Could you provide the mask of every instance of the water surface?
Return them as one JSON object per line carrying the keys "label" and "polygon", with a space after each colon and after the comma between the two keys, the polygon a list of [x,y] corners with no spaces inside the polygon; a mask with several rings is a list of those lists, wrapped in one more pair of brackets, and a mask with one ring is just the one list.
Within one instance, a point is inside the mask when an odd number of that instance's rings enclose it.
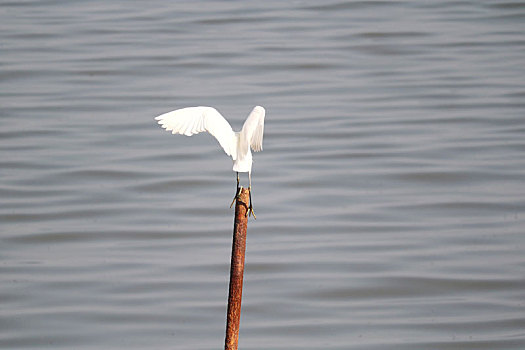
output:
{"label": "water surface", "polygon": [[256,154],[253,170],[254,204],[258,219],[249,223],[240,343],[241,349],[525,349],[525,20],[524,1],[269,1],[261,2],[193,1],[132,3],[121,1],[11,1],[0,5],[0,348],[13,349],[221,349],[224,337],[233,212],[228,207],[236,188],[230,161],[211,137],[202,134],[191,138],[169,135],[156,125],[152,118],[171,109],[208,104],[219,109],[238,130],[254,104],[267,108],[264,152]]}

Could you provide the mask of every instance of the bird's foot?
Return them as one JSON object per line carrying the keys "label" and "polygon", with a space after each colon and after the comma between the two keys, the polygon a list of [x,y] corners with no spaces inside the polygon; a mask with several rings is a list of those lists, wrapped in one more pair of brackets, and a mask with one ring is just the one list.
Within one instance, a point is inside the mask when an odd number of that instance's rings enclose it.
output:
{"label": "bird's foot", "polygon": [[246,216],[253,215],[254,219],[256,219],[256,216],[252,206],[251,203],[250,204],[246,213]]}
{"label": "bird's foot", "polygon": [[253,209],[252,203],[251,192],[251,187],[250,185],[248,189],[249,191],[249,201],[250,203],[246,213],[246,216],[253,215],[255,220],[256,218],[256,217],[255,213]]}
{"label": "bird's foot", "polygon": [[243,187],[241,186],[239,187],[237,187],[237,191],[236,194],[233,199],[230,205],[230,208],[232,208],[233,204],[238,200],[241,193]]}

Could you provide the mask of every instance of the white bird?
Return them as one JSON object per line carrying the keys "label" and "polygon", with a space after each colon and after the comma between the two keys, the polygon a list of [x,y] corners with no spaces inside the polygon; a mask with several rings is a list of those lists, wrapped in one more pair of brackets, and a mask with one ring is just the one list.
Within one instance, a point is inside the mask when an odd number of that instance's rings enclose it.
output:
{"label": "white bird", "polygon": [[160,115],[155,118],[162,127],[173,134],[180,134],[189,136],[206,131],[215,137],[224,150],[227,155],[232,157],[233,161],[233,171],[237,172],[237,191],[230,208],[239,196],[242,187],[239,187],[239,172],[248,172],[249,182],[249,186],[250,202],[247,214],[253,214],[255,219],[255,214],[253,210],[251,196],[251,188],[252,150],[256,152],[262,151],[265,111],[263,107],[256,105],[247,118],[240,132],[234,132],[227,120],[213,107],[200,106],[198,107],[190,107],[179,109]]}

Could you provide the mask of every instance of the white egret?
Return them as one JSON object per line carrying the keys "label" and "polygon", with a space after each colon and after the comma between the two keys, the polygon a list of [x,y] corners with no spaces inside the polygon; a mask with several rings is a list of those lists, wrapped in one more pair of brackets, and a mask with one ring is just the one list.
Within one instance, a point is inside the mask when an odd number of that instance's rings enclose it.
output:
{"label": "white egret", "polygon": [[247,214],[253,214],[255,219],[255,214],[253,210],[251,196],[251,180],[252,158],[251,150],[257,152],[262,150],[264,126],[265,110],[262,106],[257,106],[253,109],[247,118],[240,132],[234,132],[227,120],[213,107],[199,106],[201,107],[189,107],[175,110],[161,115],[155,118],[162,127],[173,134],[180,134],[189,136],[206,131],[215,137],[224,150],[227,155],[232,157],[233,161],[233,169],[237,174],[237,189],[236,194],[230,206],[231,207],[238,197],[242,188],[239,185],[239,172],[248,172],[249,182],[249,186],[250,202]]}

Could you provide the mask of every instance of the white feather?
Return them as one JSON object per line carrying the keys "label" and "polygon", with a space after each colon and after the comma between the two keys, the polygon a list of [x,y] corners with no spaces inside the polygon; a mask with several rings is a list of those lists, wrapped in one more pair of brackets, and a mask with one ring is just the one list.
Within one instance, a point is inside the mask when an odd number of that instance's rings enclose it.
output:
{"label": "white feather", "polygon": [[189,107],[172,111],[161,115],[155,118],[162,127],[173,134],[181,134],[189,136],[206,131],[215,137],[224,150],[227,155],[231,156],[234,162],[233,170],[239,172],[246,172],[251,173],[252,163],[252,156],[250,148],[257,152],[262,150],[264,126],[265,111],[264,107],[256,106],[248,116],[240,132],[234,132],[227,121],[215,108],[201,106],[199,107]]}
{"label": "white feather", "polygon": [[161,115],[155,118],[162,127],[168,131],[172,131],[172,134],[180,134],[189,136],[206,131],[215,137],[224,150],[227,155],[231,156],[235,160],[237,157],[236,136],[230,125],[226,120],[215,108],[209,107],[189,107],[172,111]]}
{"label": "white feather", "polygon": [[241,131],[241,135],[243,135],[249,143],[253,151],[257,152],[262,151],[263,134],[264,130],[264,125],[265,109],[259,106],[256,106],[247,118],[245,122]]}

